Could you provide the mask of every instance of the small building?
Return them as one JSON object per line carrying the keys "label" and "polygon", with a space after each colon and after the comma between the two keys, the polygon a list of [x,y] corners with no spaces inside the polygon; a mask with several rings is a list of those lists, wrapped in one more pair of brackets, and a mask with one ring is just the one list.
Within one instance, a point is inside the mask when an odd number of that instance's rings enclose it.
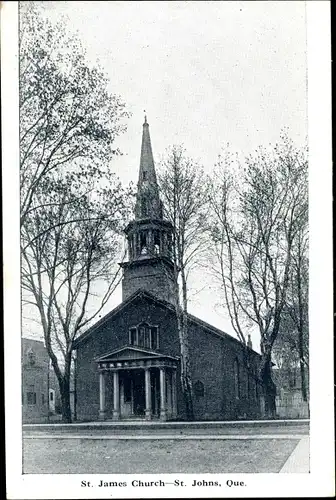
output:
{"label": "small building", "polygon": [[59,393],[57,381],[53,371],[49,367],[49,359],[47,351],[42,341],[26,338],[22,338],[22,419],[23,423],[40,423],[47,422],[49,417],[56,413],[56,407]]}
{"label": "small building", "polygon": [[[181,383],[180,345],[173,297],[172,226],[164,217],[156,176],[149,132],[149,124],[144,120],[138,186],[134,217],[125,230],[128,246],[128,261],[121,264],[123,270],[122,289],[122,303],[81,335],[74,344],[76,351],[76,414],[78,420],[133,419],[186,419],[186,412]],[[188,318],[188,329],[194,412],[196,420],[215,420],[249,418],[260,417],[260,392],[257,374],[259,355],[250,346],[245,346],[233,337],[190,314]]]}

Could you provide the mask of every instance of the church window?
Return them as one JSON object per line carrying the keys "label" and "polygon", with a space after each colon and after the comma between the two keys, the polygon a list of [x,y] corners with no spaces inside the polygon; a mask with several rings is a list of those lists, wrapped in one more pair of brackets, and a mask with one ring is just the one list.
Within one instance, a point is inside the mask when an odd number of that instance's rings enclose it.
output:
{"label": "church window", "polygon": [[130,345],[136,345],[137,341],[136,336],[137,338],[137,332],[136,328],[131,328],[129,334],[129,341]]}
{"label": "church window", "polygon": [[194,387],[194,392],[196,397],[204,397],[204,384],[199,380],[195,382]]}
{"label": "church window", "polygon": [[140,327],[138,330],[138,345],[140,346],[144,346],[145,338],[145,327]]}
{"label": "church window", "polygon": [[234,362],[234,383],[235,395],[236,399],[239,399],[240,397],[240,379],[239,368],[239,364],[237,359],[235,359]]}
{"label": "church window", "polygon": [[150,347],[155,350],[156,349],[158,348],[158,327],[151,327],[150,330]]}
{"label": "church window", "polygon": [[145,171],[143,171],[143,180],[147,180],[147,172]]}
{"label": "church window", "polygon": [[158,326],[151,326],[146,323],[143,323],[137,327],[132,327],[129,331],[129,344],[134,345],[141,347],[145,347],[151,349],[157,349],[159,344],[158,331]]}
{"label": "church window", "polygon": [[149,348],[151,347],[150,334],[150,330],[149,328],[145,328],[145,332],[144,345],[145,347]]}

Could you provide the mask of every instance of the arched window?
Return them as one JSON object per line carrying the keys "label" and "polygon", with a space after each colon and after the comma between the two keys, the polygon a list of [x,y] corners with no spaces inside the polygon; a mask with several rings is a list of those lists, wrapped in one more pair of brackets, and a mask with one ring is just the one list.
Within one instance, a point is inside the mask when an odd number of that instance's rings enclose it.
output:
{"label": "arched window", "polygon": [[145,346],[145,335],[146,327],[143,325],[138,327],[138,345],[141,346]]}
{"label": "arched window", "polygon": [[160,252],[160,232],[158,230],[154,230],[154,252],[155,254],[159,254]]}
{"label": "arched window", "polygon": [[140,254],[143,255],[147,254],[148,253],[147,244],[147,236],[146,232],[142,231],[141,233],[140,231]]}
{"label": "arched window", "polygon": [[195,382],[194,387],[194,392],[196,397],[204,397],[204,384],[199,380]]}
{"label": "arched window", "polygon": [[234,361],[234,383],[235,395],[236,399],[239,399],[240,397],[240,381],[239,364],[237,358]]}

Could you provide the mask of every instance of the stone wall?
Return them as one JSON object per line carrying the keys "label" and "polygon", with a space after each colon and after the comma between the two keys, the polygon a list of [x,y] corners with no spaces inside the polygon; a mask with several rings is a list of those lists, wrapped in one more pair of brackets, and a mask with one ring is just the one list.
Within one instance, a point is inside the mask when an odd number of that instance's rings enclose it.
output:
{"label": "stone wall", "polygon": [[[193,384],[199,382],[204,388],[204,395],[200,395],[194,389],[193,398],[196,420],[212,420],[246,418],[254,418],[260,415],[259,401],[252,390],[247,394],[247,378],[241,345],[234,339],[228,336],[224,338],[191,321],[189,328],[191,363]],[[159,326],[159,353],[180,357],[180,348],[175,315],[173,311],[145,297],[138,296],[118,313],[100,323],[90,336],[79,345],[77,351],[77,419],[82,420],[97,420],[99,411],[99,377],[96,363],[94,359],[101,355],[106,354],[129,343],[129,329],[143,321]],[[185,419],[185,407],[180,382],[180,373],[177,372],[177,402],[179,419]],[[240,367],[240,398],[236,399],[234,382],[233,363],[237,357]],[[258,356],[252,352],[252,364],[256,364]],[[107,406],[112,402],[107,400]]]}
{"label": "stone wall", "polygon": [[122,282],[122,300],[125,300],[141,288],[142,289],[148,291],[158,298],[171,302],[172,302],[172,280],[168,280],[171,274],[171,270],[164,263],[164,261],[148,259],[147,262],[145,258],[143,261],[137,261],[133,264],[124,266],[124,272]]}

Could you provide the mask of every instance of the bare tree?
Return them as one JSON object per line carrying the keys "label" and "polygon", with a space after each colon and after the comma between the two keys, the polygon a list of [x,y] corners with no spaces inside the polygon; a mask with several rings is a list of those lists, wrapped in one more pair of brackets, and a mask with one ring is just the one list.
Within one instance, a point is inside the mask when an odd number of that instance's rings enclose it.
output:
{"label": "bare tree", "polygon": [[69,35],[67,19],[53,25],[43,11],[49,7],[40,2],[20,2],[19,56],[20,60],[20,168],[22,275],[23,303],[37,308],[43,331],[46,347],[58,380],[61,392],[63,420],[71,421],[69,386],[73,342],[80,331],[94,319],[112,294],[119,280],[119,269],[115,267],[120,254],[120,229],[127,216],[127,197],[118,182],[109,169],[109,163],[119,151],[114,145],[115,139],[125,128],[122,121],[127,115],[124,104],[119,97],[110,93],[108,89],[109,81],[98,66],[92,67],[86,63],[85,52],[77,37]]}
{"label": "bare tree", "polygon": [[274,147],[272,151],[266,151],[260,148],[253,156],[248,157],[242,165],[231,155],[227,154],[220,159],[211,199],[213,217],[212,224],[212,235],[217,274],[223,287],[225,301],[233,327],[239,339],[246,345],[246,333],[253,327],[258,329],[260,336],[261,359],[260,376],[264,391],[265,401],[265,410],[268,417],[275,417],[275,399],[276,389],[272,377],[272,349],[281,327],[281,323],[286,307],[290,282],[293,250],[305,221],[307,210],[307,161],[304,152],[297,150],[287,136],[283,135],[281,142]]}
{"label": "bare tree", "polygon": [[295,326],[297,334],[297,342],[295,342],[299,358],[301,382],[301,389],[303,400],[308,401],[307,369],[309,368],[309,330],[308,307],[309,279],[308,249],[307,220],[296,238],[293,256],[291,278],[288,305],[288,312]]}
{"label": "bare tree", "polygon": [[[59,383],[62,405],[62,415],[65,422],[71,422],[70,397],[70,379],[73,343],[79,334],[98,315],[113,293],[121,278],[117,261],[122,258],[122,230],[127,212],[124,202],[125,196],[119,184],[116,184],[105,193],[92,196],[73,194],[71,186],[58,185],[58,191],[35,194],[39,206],[26,217],[22,235],[23,245],[28,237],[31,243],[22,247],[22,292],[24,306],[30,305],[37,309],[41,324],[46,348]],[[56,203],[49,203],[51,199]]]}
{"label": "bare tree", "polygon": [[100,177],[103,168],[107,169],[109,160],[118,152],[114,145],[114,140],[125,128],[121,120],[127,116],[124,104],[119,97],[108,92],[108,80],[98,66],[92,68],[86,64],[84,50],[77,38],[69,35],[66,19],[53,25],[43,11],[48,7],[41,2],[20,2],[19,60],[20,64],[19,82],[20,86],[19,98],[20,110],[20,181],[21,203],[21,225],[36,206],[34,201],[38,188],[44,177],[54,171],[67,173],[71,165],[72,175],[76,166],[90,176]]}
{"label": "bare tree", "polygon": [[290,281],[285,308],[278,338],[275,346],[281,355],[281,356],[290,360],[294,358],[295,366],[300,368],[301,388],[302,398],[306,403],[308,400],[308,380],[309,358],[309,332],[308,309],[308,292],[309,288],[308,269],[308,220],[305,221],[298,234],[293,247],[290,277]]}
{"label": "bare tree", "polygon": [[192,159],[187,157],[184,149],[180,146],[173,146],[168,151],[165,159],[161,164],[159,175],[160,192],[163,203],[165,217],[173,224],[173,241],[174,287],[173,294],[174,298],[181,353],[181,382],[186,406],[187,418],[192,420],[194,416],[193,412],[192,395],[191,363],[189,349],[188,326],[188,276],[193,266],[204,252],[206,247],[205,235],[208,206],[207,181],[202,169]]}

